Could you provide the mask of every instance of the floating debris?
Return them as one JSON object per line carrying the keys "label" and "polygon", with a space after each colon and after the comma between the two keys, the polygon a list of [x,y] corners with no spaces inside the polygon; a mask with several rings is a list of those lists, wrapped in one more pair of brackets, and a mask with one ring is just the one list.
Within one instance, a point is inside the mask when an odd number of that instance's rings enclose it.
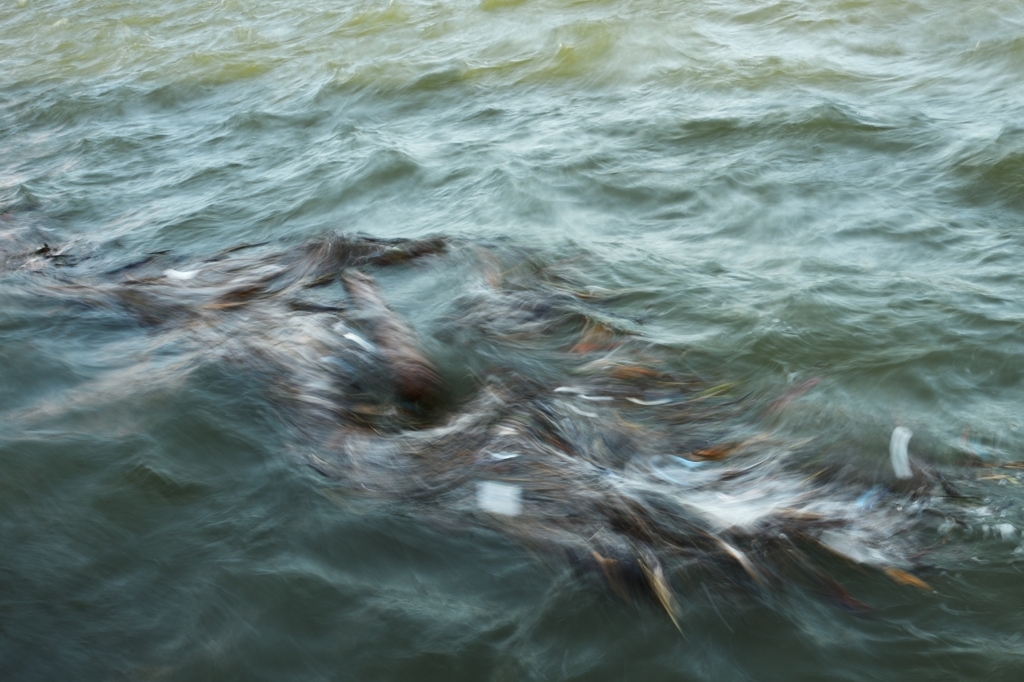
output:
{"label": "floating debris", "polygon": [[869,510],[873,509],[876,505],[888,491],[885,487],[879,485],[875,485],[860,495],[856,500],[855,506]]}
{"label": "floating debris", "polygon": [[894,581],[900,584],[912,586],[925,591],[934,591],[932,587],[927,583],[919,578],[907,572],[894,567],[888,567],[884,569],[884,573]]}
{"label": "floating debris", "polygon": [[368,341],[357,334],[351,332],[343,334],[343,338],[347,339],[354,342],[368,352],[375,353],[377,349]]}
{"label": "floating debris", "polygon": [[[182,373],[214,361],[267,379],[267,395],[306,453],[304,461],[345,495],[369,496],[407,506],[420,518],[434,516],[493,526],[533,548],[564,556],[573,567],[599,575],[615,593],[625,597],[640,591],[662,608],[680,631],[680,604],[672,585],[692,573],[761,590],[801,580],[844,608],[867,609],[818,566],[814,557],[824,548],[847,561],[878,570],[898,583],[930,591],[931,587],[910,572],[923,551],[912,534],[928,511],[945,520],[958,514],[942,497],[897,485],[919,473],[909,462],[910,430],[899,425],[890,436],[890,461],[898,481],[886,487],[848,476],[842,468],[823,465],[813,442],[781,435],[766,420],[817,385],[819,377],[800,383],[764,410],[734,382],[708,382],[686,371],[679,352],[638,336],[593,297],[571,293],[599,290],[571,283],[567,272],[551,272],[519,249],[460,244],[450,239],[395,240],[329,235],[289,250],[257,245],[225,251],[188,272],[167,268],[161,254],[106,273],[106,281],[84,276],[75,284],[71,265],[39,293],[130,314],[149,327],[150,356],[171,355],[177,362],[158,365],[148,358],[131,370],[132,381],[109,382],[93,390],[133,390],[142,384],[175,386]],[[373,275],[379,270],[437,257],[472,264],[479,280],[451,302],[430,346],[389,306]],[[451,356],[474,358],[443,373],[426,349],[443,345]],[[1004,540],[1018,537],[1018,530],[1007,522],[993,528]],[[25,267],[28,256],[3,257],[8,268]],[[454,391],[442,377],[457,373],[464,384]],[[987,477],[1016,483],[1016,477],[1001,474]],[[187,283],[202,272],[202,286]]]}
{"label": "floating debris", "polygon": [[640,563],[652,592],[671,620],[676,629],[683,633],[676,615],[678,609],[675,598],[669,585],[661,564],[652,552],[644,552]]}
{"label": "floating debris", "polygon": [[624,399],[637,405],[646,406],[659,406],[673,403],[675,400],[671,398],[667,398],[652,400],[644,400],[628,396]]}
{"label": "floating debris", "polygon": [[901,479],[910,479],[913,475],[909,460],[908,447],[909,442],[913,434],[911,430],[902,426],[898,426],[893,431],[891,436],[889,449],[890,455],[890,459],[895,475]]}
{"label": "floating debris", "polygon": [[183,281],[194,279],[200,272],[199,270],[185,271],[180,271],[172,269],[167,269],[162,273],[169,279]]}
{"label": "floating debris", "polygon": [[517,516],[522,512],[521,490],[520,486],[490,481],[482,481],[477,484],[476,497],[478,507],[482,510],[496,514],[508,516]]}
{"label": "floating debris", "polygon": [[569,410],[578,415],[590,418],[597,418],[600,416],[596,413],[580,409],[570,404],[566,404],[565,407]]}

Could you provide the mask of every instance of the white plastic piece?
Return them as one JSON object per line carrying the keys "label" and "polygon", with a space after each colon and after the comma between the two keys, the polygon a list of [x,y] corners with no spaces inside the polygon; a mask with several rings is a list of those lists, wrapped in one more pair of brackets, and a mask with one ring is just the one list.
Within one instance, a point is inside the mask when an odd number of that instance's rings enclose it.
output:
{"label": "white plastic piece", "polygon": [[517,485],[488,481],[477,482],[476,498],[478,506],[484,511],[507,516],[515,516],[521,513],[522,504],[521,497],[521,488]]}
{"label": "white plastic piece", "polygon": [[891,463],[896,477],[902,479],[907,479],[911,478],[913,474],[909,463],[908,446],[913,434],[911,430],[902,426],[898,426],[893,430],[889,447]]}
{"label": "white plastic piece", "polygon": [[643,406],[656,406],[668,404],[674,401],[672,398],[665,398],[653,400],[644,400],[637,398],[626,396],[626,400],[635,404]]}
{"label": "white plastic piece", "polygon": [[352,332],[344,334],[344,338],[354,342],[368,352],[375,352],[375,347],[370,342],[358,335]]}
{"label": "white plastic piece", "polygon": [[199,274],[200,270],[185,271],[181,271],[170,269],[166,269],[163,273],[168,279],[179,280],[190,280]]}

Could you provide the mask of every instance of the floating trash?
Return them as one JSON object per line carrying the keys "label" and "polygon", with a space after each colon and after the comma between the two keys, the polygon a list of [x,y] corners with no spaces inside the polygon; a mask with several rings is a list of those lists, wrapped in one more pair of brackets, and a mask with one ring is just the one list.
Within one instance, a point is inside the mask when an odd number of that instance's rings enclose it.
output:
{"label": "floating trash", "polygon": [[855,503],[857,507],[869,510],[873,509],[878,502],[884,497],[887,492],[887,488],[879,485],[875,485],[860,495],[857,499]]}
{"label": "floating trash", "polygon": [[508,516],[518,516],[522,510],[521,496],[522,492],[520,486],[490,481],[477,482],[476,498],[478,507],[482,510],[496,514]]}
{"label": "floating trash", "polygon": [[199,270],[185,271],[180,271],[172,269],[166,269],[163,273],[168,279],[177,280],[190,280],[196,277],[200,272]]}
{"label": "floating trash", "polygon": [[911,430],[902,426],[897,426],[892,433],[890,443],[890,459],[895,475],[901,479],[910,479],[913,475],[909,460],[908,447],[909,442],[913,434]]}
{"label": "floating trash", "polygon": [[667,398],[652,400],[645,400],[633,397],[627,397],[625,399],[630,402],[642,406],[657,406],[666,405],[675,402],[675,399],[671,398]]}
{"label": "floating trash", "polygon": [[348,332],[343,335],[343,338],[347,339],[355,343],[368,352],[376,352],[376,348],[370,342],[353,332]]}
{"label": "floating trash", "polygon": [[[816,559],[822,549],[904,585],[932,589],[911,572],[926,549],[919,542],[925,518],[959,519],[969,513],[966,503],[949,504],[934,481],[929,485],[870,485],[844,467],[828,467],[815,441],[794,439],[768,419],[819,383],[816,377],[790,390],[766,411],[734,383],[703,382],[681,368],[678,351],[635,334],[564,290],[567,277],[539,274],[522,252],[468,245],[456,257],[480,264],[480,282],[452,303],[430,344],[421,344],[415,330],[390,308],[372,276],[378,269],[460,248],[447,239],[391,240],[329,235],[292,249],[223,254],[203,273],[203,287],[176,285],[201,271],[164,270],[165,278],[124,278],[117,270],[101,285],[90,272],[70,286],[76,271],[65,267],[57,285],[39,292],[122,311],[141,322],[154,351],[118,380],[92,390],[141,391],[180,386],[183,373],[210,361],[260,378],[268,400],[301,447],[303,461],[338,488],[410,506],[419,517],[434,515],[448,522],[468,508],[486,513],[462,515],[462,523],[488,525],[604,578],[617,594],[642,589],[680,626],[673,584],[691,571],[761,591],[780,585],[805,584],[846,608],[867,608],[834,581]],[[910,428],[892,430],[889,459],[897,479],[928,478],[909,459]],[[448,343],[447,358],[480,354],[487,362],[436,369],[425,349]],[[972,485],[1019,483],[1009,472],[975,476]],[[1010,542],[1021,535],[1011,523],[998,523],[989,532]],[[175,363],[152,364],[161,353],[174,353]],[[446,387],[441,377],[457,372],[461,383]],[[83,387],[81,401],[94,399]]]}

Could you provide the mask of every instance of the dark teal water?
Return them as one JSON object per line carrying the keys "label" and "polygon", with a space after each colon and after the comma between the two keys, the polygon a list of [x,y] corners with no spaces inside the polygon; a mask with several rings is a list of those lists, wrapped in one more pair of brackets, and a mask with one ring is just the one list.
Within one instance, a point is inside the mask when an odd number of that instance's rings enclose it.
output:
{"label": "dark teal water", "polygon": [[[37,260],[13,259],[0,277],[0,672],[9,680],[687,679],[1018,680],[1024,667],[1021,490],[1016,468],[960,468],[966,452],[992,465],[1024,459],[1021,413],[1024,364],[1024,5],[818,0],[803,2],[526,1],[440,2],[104,2],[12,0],[0,7],[0,232],[20,244],[59,246],[78,263],[53,276],[39,271]],[[609,308],[637,335],[678,352],[694,370],[761,396],[781,395],[813,376],[822,380],[778,415],[772,426],[794,437],[818,437],[826,454],[851,458],[866,476],[889,476],[888,441],[896,424],[913,428],[912,454],[951,471],[977,496],[956,529],[928,540],[928,593],[843,564],[836,575],[872,612],[854,614],[805,593],[761,595],[710,581],[685,587],[679,633],[654,604],[620,602],[597,582],[498,533],[471,525],[437,527],[398,507],[346,505],[294,455],[295,444],[257,375],[214,361],[164,382],[156,368],[174,361],[174,349],[152,347],[148,330],[116,310],[74,305],[52,291],[61,282],[101,282],[104,273],[156,252],[180,269],[231,246],[266,241],[283,250],[329,231],[393,238],[442,234],[466,242],[529,249],[539,264],[572,263],[583,285],[621,292]],[[440,356],[447,376],[459,376],[464,358],[441,339],[463,278],[457,262],[380,275],[381,289]]]}

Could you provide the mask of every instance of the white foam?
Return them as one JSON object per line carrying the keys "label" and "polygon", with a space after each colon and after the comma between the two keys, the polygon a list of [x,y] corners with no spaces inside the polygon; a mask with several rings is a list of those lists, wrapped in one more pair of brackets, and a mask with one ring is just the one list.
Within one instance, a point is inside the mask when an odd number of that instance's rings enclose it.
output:
{"label": "white foam", "polygon": [[593,418],[597,418],[599,415],[593,412],[582,410],[573,406],[574,405],[567,404],[566,407],[573,412],[581,416]]}
{"label": "white foam", "polygon": [[1002,523],[994,526],[993,530],[999,534],[1003,540],[1007,541],[1014,540],[1017,534],[1016,528],[1011,523]]}
{"label": "white foam", "polygon": [[804,495],[798,487],[784,484],[778,485],[766,480],[764,484],[755,487],[735,489],[727,493],[711,489],[690,490],[678,498],[683,507],[703,518],[717,530],[725,530],[729,529],[747,532],[755,530],[763,523],[790,509],[798,509],[804,506]]}

